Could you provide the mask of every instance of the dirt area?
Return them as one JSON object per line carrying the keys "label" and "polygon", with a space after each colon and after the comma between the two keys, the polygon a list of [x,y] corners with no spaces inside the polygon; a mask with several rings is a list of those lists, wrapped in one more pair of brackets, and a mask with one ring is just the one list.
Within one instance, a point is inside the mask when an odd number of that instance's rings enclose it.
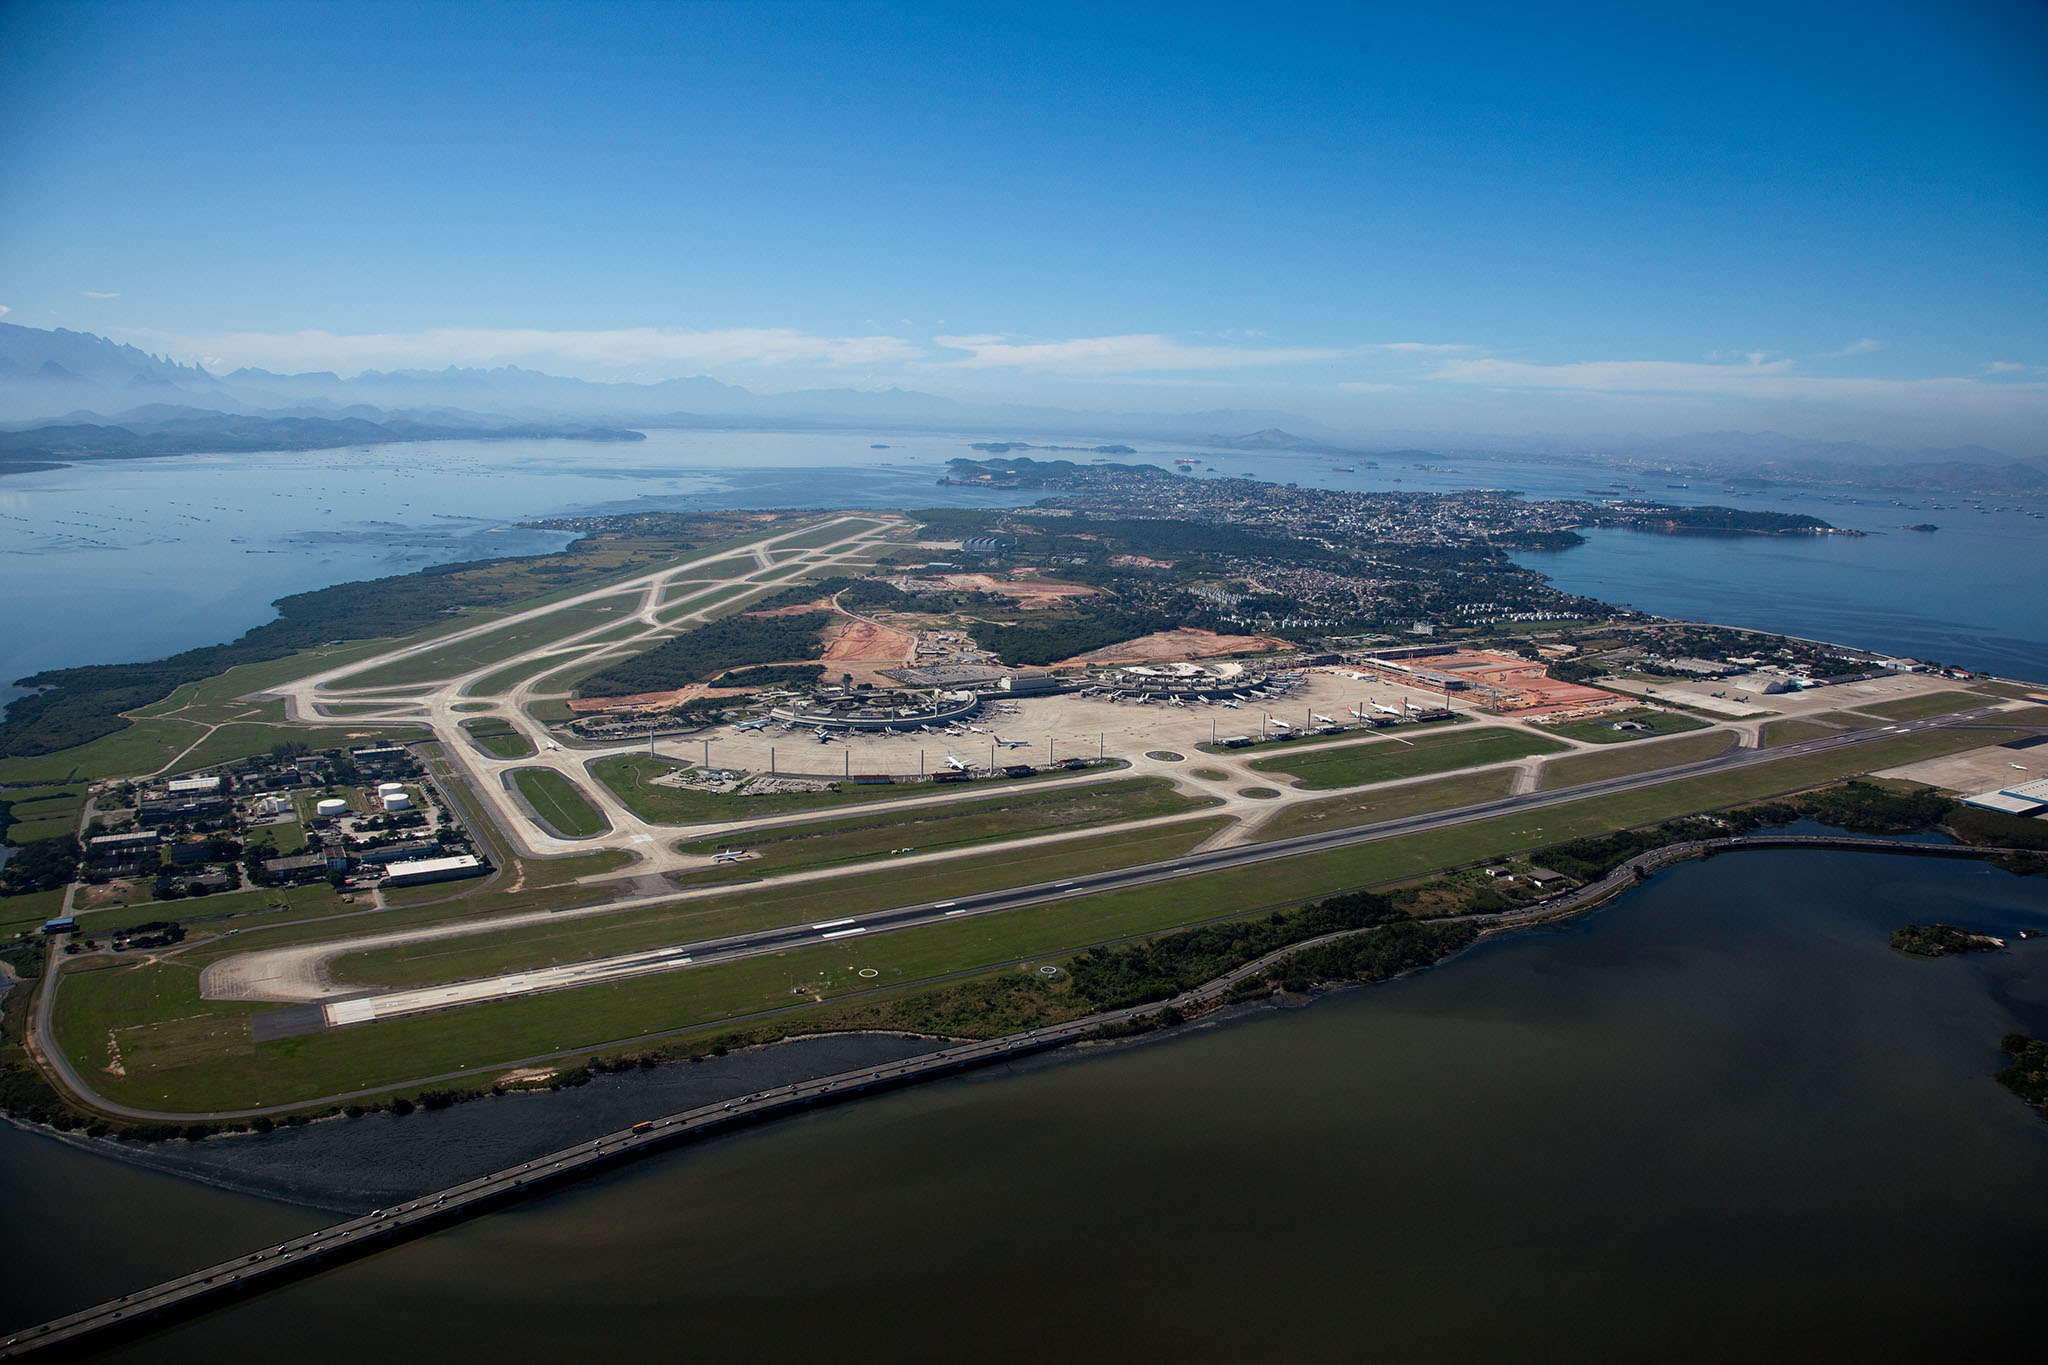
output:
{"label": "dirt area", "polygon": [[1493,690],[1492,698],[1499,711],[1530,715],[1542,715],[1571,710],[1588,710],[1607,705],[1621,705],[1623,700],[1604,690],[1548,678],[1543,662],[1487,652],[1462,652],[1445,657],[1432,657],[1418,662],[1432,671],[1457,674]]}
{"label": "dirt area", "polygon": [[715,698],[745,696],[761,690],[755,687],[722,688],[704,684],[691,684],[675,690],[597,698],[572,698],[567,700],[568,707],[575,713],[588,713],[619,709],[666,709],[699,697]]}
{"label": "dirt area", "polygon": [[1021,606],[1028,609],[1059,606],[1066,600],[1096,595],[1096,589],[1081,585],[1041,581],[1025,571],[1010,578],[999,578],[977,573],[945,574],[939,578],[947,587],[964,591],[977,591],[1010,596],[1018,599]]}
{"label": "dirt area", "polygon": [[878,669],[903,667],[913,660],[916,641],[915,634],[860,619],[845,619],[827,628],[824,635],[825,647],[821,659],[828,667],[828,679],[833,672],[852,673],[856,684],[865,682],[884,687],[894,686],[893,681],[881,675]]}
{"label": "dirt area", "polygon": [[1263,636],[1229,636],[1188,628],[1149,635],[1079,655],[1056,664],[1051,667],[1166,661],[1289,649],[1287,642]]}
{"label": "dirt area", "polygon": [[759,618],[798,616],[822,610],[834,610],[833,602],[828,598],[820,598],[810,602],[795,604],[781,607],[743,613],[745,616]]}

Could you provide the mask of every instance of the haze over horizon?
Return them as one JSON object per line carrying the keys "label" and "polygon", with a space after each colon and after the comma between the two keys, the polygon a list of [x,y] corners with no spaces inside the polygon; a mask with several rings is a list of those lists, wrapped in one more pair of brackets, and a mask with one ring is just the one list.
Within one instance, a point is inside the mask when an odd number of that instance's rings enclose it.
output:
{"label": "haze over horizon", "polygon": [[978,13],[935,6],[89,6],[19,3],[0,13],[6,65],[0,301],[7,323],[94,332],[221,373],[520,366],[590,380],[643,383],[702,375],[769,395],[810,388],[916,390],[963,402],[1164,413],[1240,409],[1297,413],[1329,430],[1530,433],[1781,431],[1800,437],[2048,454],[2048,90],[2038,75],[2048,13],[2026,4],[1737,10],[1708,28],[1662,14],[1469,6],[1453,17],[1297,7],[1259,14],[1190,7]]}

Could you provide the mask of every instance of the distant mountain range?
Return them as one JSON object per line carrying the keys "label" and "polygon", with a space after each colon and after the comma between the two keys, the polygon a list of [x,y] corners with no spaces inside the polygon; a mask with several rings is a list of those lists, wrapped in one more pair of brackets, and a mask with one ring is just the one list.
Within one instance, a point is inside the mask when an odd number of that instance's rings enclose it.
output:
{"label": "distant mountain range", "polygon": [[1351,435],[1322,430],[1299,416],[1258,409],[1186,413],[1105,413],[1011,404],[974,404],[908,389],[819,389],[764,395],[703,376],[642,384],[583,381],[517,368],[369,371],[347,379],[330,372],[284,374],[246,367],[221,376],[91,334],[0,324],[0,472],[77,459],[231,450],[310,449],[403,441],[540,437],[604,441],[637,439],[637,429],[846,428],[1007,435],[1114,437],[1261,453],[1340,457],[1515,455],[1691,476],[1947,491],[2019,492],[2048,489],[2048,466],[1978,446],[1888,451],[1858,443],[1817,441],[1775,433],[1711,432],[1672,437],[1617,435],[1572,438],[1388,431]]}

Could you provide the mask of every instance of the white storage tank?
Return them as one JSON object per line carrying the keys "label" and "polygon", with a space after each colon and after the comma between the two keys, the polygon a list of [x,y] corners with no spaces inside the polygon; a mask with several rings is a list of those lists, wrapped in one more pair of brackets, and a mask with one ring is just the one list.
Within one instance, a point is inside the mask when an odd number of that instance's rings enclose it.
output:
{"label": "white storage tank", "polygon": [[402,793],[406,790],[403,783],[395,782],[380,783],[377,790],[380,797]]}
{"label": "white storage tank", "polygon": [[397,792],[382,795],[382,807],[387,812],[405,811],[411,809],[410,796],[402,790]]}
{"label": "white storage tank", "polygon": [[323,818],[335,818],[347,814],[350,808],[346,800],[338,798],[328,798],[317,801],[315,809],[316,816]]}

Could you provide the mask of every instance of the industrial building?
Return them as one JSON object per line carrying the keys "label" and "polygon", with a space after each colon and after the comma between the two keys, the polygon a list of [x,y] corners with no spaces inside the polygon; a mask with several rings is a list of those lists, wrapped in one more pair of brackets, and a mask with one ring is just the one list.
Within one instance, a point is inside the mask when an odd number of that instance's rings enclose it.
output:
{"label": "industrial building", "polygon": [[387,877],[381,885],[391,888],[452,880],[485,875],[491,868],[475,855],[463,854],[444,857],[401,861],[389,864]]}
{"label": "industrial building", "polygon": [[2048,779],[2037,779],[2007,786],[1996,790],[1962,798],[1965,805],[2018,816],[2032,816],[2048,808]]}

